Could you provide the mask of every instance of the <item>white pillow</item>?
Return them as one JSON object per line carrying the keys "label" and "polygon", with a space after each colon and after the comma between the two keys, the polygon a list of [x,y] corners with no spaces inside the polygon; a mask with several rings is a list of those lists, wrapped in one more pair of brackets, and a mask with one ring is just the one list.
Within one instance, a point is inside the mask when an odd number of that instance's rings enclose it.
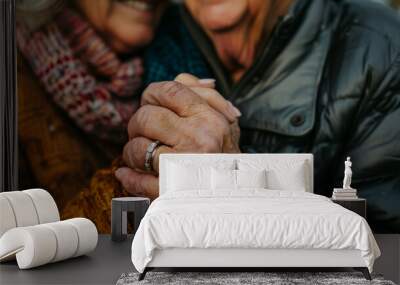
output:
{"label": "white pillow", "polygon": [[221,189],[228,190],[236,190],[236,170],[224,169],[220,169],[212,168],[211,174],[212,180],[211,178],[212,184],[212,189],[215,190]]}
{"label": "white pillow", "polygon": [[238,169],[243,170],[255,170],[266,169],[267,186],[266,188],[275,190],[304,191],[309,188],[308,186],[309,182],[307,178],[308,176],[308,170],[307,166],[306,161],[302,160],[301,161],[285,160],[267,160],[269,161],[258,159],[238,159]]}
{"label": "white pillow", "polygon": [[236,170],[236,175],[237,187],[240,188],[267,188],[267,172],[264,168],[264,170]]}
{"label": "white pillow", "polygon": [[306,192],[307,186],[306,180],[303,167],[299,166],[299,167],[283,171],[276,169],[267,171],[268,188],[271,189],[280,190],[301,191]]}
{"label": "white pillow", "polygon": [[173,163],[169,163],[168,168],[168,191],[181,191],[197,189],[199,190],[204,189],[211,189],[211,167],[203,166],[192,166],[188,167],[184,165],[180,164]]}
{"label": "white pillow", "polygon": [[266,170],[238,170],[218,169],[212,168],[211,174],[212,188],[214,190],[237,190],[240,188],[267,188]]}

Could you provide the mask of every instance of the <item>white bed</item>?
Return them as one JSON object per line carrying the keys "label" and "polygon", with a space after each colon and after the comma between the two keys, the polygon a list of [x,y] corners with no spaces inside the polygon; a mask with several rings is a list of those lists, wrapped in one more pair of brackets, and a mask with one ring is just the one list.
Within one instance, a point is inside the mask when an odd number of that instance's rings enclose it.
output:
{"label": "white bed", "polygon": [[[238,268],[295,267],[352,267],[361,269],[368,279],[375,260],[381,254],[366,220],[356,214],[332,202],[328,198],[313,194],[313,160],[311,154],[165,154],[160,156],[160,196],[151,205],[140,225],[132,243],[132,261],[137,270],[142,273],[141,279],[149,269],[157,267],[167,268],[176,267],[234,267]],[[239,184],[246,186],[254,186],[254,180],[245,178],[260,173],[259,169],[265,169],[267,184],[263,187],[245,187],[237,188]],[[229,187],[229,183],[218,181],[218,170],[222,173],[235,173],[235,188]],[[214,171],[211,178],[207,169],[211,166]],[[190,169],[198,169],[195,175],[191,176]],[[239,169],[241,174],[232,170]],[[213,180],[209,185],[207,179]]]}

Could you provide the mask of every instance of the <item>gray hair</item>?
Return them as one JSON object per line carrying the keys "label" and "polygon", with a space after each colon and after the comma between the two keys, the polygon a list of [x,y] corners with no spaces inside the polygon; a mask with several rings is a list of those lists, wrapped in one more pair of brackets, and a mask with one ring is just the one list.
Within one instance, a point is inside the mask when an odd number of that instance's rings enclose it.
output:
{"label": "gray hair", "polygon": [[34,0],[36,1],[28,0],[16,0],[16,6],[17,20],[24,22],[32,31],[39,28],[53,19],[53,17],[63,9],[65,5],[66,0]]}

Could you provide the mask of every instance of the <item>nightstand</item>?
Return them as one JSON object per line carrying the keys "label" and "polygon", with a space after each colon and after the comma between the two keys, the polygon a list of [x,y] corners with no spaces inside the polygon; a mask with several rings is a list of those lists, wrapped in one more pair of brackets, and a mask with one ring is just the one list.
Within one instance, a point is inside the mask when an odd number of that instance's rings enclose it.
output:
{"label": "nightstand", "polygon": [[112,199],[111,208],[112,215],[111,220],[111,236],[113,241],[124,241],[127,237],[127,222],[128,224],[127,215],[128,212],[133,212],[134,216],[134,235],[150,204],[150,199],[143,197],[120,197]]}
{"label": "nightstand", "polygon": [[357,198],[357,199],[346,200],[342,199],[331,199],[333,202],[338,204],[345,208],[350,210],[356,213],[366,219],[366,199],[361,198]]}

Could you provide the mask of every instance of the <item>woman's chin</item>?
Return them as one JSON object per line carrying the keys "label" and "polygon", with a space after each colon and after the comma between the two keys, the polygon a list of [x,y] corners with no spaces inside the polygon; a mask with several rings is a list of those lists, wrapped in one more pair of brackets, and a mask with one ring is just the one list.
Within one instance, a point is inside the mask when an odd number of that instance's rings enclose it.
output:
{"label": "woman's chin", "polygon": [[142,25],[144,26],[140,27],[138,27],[135,33],[130,34],[126,34],[123,42],[119,49],[119,51],[123,53],[135,51],[139,50],[150,44],[154,37],[154,28],[152,27]]}

